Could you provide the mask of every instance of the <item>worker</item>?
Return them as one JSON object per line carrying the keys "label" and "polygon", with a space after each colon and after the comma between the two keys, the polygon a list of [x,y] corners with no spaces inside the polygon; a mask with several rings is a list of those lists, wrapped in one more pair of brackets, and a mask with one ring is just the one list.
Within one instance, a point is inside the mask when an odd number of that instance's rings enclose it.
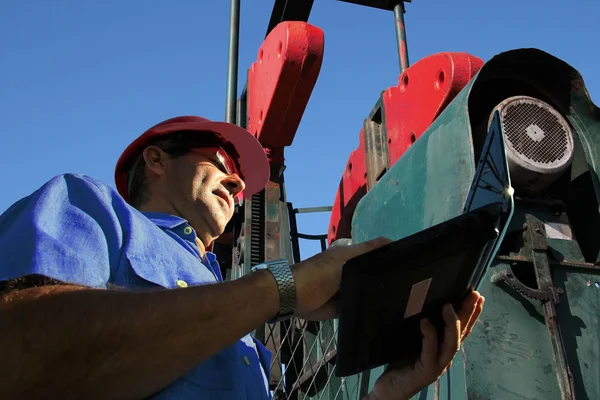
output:
{"label": "worker", "polygon": [[[280,261],[263,264],[242,278],[224,282],[217,259],[210,249],[234,214],[234,205],[264,189],[269,178],[269,165],[263,148],[249,132],[235,125],[196,117],[175,117],[151,127],[125,149],[115,167],[116,188],[84,175],[64,174],[51,179],[32,194],[18,201],[0,216],[0,355],[0,397],[8,399],[58,398],[63,399],[268,399],[271,353],[249,333],[264,323],[294,317],[312,320],[335,318],[336,306],[332,299],[338,290],[344,261],[390,242],[383,238],[346,247],[334,247],[292,266]],[[434,381],[445,371],[482,310],[484,298],[473,292],[456,313],[449,305],[444,310],[444,342],[438,347],[437,330],[425,320],[422,325],[424,349],[417,365],[393,368],[380,377],[369,399],[406,399]]]}

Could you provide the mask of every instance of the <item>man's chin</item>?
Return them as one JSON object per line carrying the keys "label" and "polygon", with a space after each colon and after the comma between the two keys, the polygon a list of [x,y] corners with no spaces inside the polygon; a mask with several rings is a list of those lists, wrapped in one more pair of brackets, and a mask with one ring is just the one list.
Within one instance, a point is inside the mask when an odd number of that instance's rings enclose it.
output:
{"label": "man's chin", "polygon": [[225,234],[225,229],[231,218],[224,210],[219,210],[213,216],[214,218],[212,226],[213,230],[213,237],[217,238]]}

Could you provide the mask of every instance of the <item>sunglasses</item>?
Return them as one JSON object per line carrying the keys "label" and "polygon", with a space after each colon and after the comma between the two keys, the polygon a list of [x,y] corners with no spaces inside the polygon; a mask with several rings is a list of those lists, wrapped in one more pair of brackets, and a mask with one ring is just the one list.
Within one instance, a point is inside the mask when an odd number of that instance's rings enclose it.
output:
{"label": "sunglasses", "polygon": [[[219,166],[218,167],[222,172],[229,175],[237,174],[243,181],[243,178],[240,173],[235,162],[231,156],[224,150],[220,147],[202,147],[200,148],[195,148],[191,151],[201,151],[205,152],[208,151],[214,154],[216,160],[213,159],[213,161],[218,161]],[[241,205],[243,198],[243,192],[241,192],[233,198],[236,205]]]}

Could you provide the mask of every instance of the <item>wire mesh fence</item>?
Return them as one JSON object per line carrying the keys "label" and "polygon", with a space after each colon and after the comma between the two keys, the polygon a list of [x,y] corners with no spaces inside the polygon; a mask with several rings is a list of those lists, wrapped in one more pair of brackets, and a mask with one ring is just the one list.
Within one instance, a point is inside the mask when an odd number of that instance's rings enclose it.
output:
{"label": "wire mesh fence", "polygon": [[[364,388],[368,387],[369,372],[345,378],[335,376],[335,361],[337,345],[337,320],[316,322],[294,318],[273,324],[265,324],[253,333],[272,353],[270,369],[270,386],[274,400],[338,400],[358,400],[365,397]],[[318,207],[295,209],[291,203],[287,203],[287,214],[279,206],[279,192],[272,198],[255,195],[245,211],[250,228],[241,230],[239,242],[242,246],[242,250],[236,252],[234,266],[230,276],[235,279],[248,273],[249,267],[257,264],[266,259],[264,249],[268,247],[271,252],[275,249],[277,254],[269,253],[269,259],[288,256],[294,263],[301,262],[299,239],[320,242],[320,250],[325,251],[327,247],[327,234],[311,235],[298,232],[295,214],[330,212],[333,207]],[[276,222],[289,219],[289,235],[291,255],[281,249],[285,244],[280,247],[279,240],[285,241],[285,234],[277,230],[273,232],[263,229],[261,215]],[[266,207],[265,200],[272,200],[271,208]]]}
{"label": "wire mesh fence", "polygon": [[321,322],[313,322],[295,318],[275,324],[265,325],[263,342],[273,353],[271,364],[271,388],[274,400],[303,400],[307,399],[322,400],[357,400],[362,398],[359,382],[360,376],[343,378],[335,376],[335,364],[337,329],[337,320],[332,320]]}

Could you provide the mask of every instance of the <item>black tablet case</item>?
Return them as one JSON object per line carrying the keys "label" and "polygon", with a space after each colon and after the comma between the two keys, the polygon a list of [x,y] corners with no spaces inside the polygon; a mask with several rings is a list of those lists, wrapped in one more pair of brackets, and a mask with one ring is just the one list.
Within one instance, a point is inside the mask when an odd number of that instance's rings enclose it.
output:
{"label": "black tablet case", "polygon": [[413,360],[421,353],[421,336],[419,322],[422,316],[428,316],[436,326],[443,326],[440,309],[449,298],[458,307],[470,290],[477,286],[481,278],[481,268],[474,268],[485,261],[498,236],[497,221],[501,213],[501,205],[493,204],[460,216],[350,260],[344,267],[341,288],[341,302],[336,360],[336,376],[347,376],[400,359]]}

